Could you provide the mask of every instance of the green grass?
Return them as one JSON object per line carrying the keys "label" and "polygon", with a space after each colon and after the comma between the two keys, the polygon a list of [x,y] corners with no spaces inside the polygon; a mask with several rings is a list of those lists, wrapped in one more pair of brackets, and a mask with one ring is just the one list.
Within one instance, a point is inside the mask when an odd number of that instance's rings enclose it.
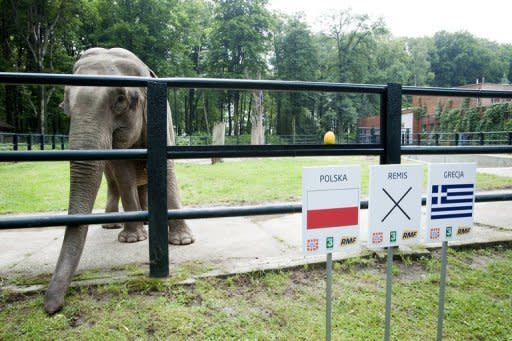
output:
{"label": "green grass", "polygon": [[[360,164],[362,171],[362,193],[366,196],[368,185],[368,165],[377,163],[377,158],[367,157],[331,157],[329,158],[287,158],[265,159],[248,159],[241,161],[226,162],[214,165],[191,163],[177,163],[177,175],[183,204],[187,206],[245,204],[266,202],[301,201],[301,167],[352,164]],[[69,167],[67,162],[27,162],[25,163],[0,163],[0,214],[34,212],[59,211],[67,209],[69,190]],[[483,190],[512,187],[512,178],[477,173],[477,190]],[[105,207],[106,195],[106,187],[104,182],[94,206],[101,209]],[[427,170],[424,166],[424,186],[426,183]]]}
{"label": "green grass", "polygon": [[[24,296],[0,294],[0,339],[11,340],[53,339],[66,340],[120,340],[135,339],[212,340],[241,339],[316,340],[324,338],[325,308],[325,269],[309,267],[295,270],[264,272],[220,278],[201,279],[192,285],[176,285],[176,279],[157,280],[141,277],[122,283],[72,289],[67,297],[64,309],[54,317],[48,317],[42,309],[42,294]],[[509,319],[512,314],[512,250],[500,248],[478,250],[449,251],[449,259],[443,340],[511,340],[512,326]],[[332,315],[333,340],[383,340],[385,284],[385,264],[366,258],[334,263]],[[393,340],[433,340],[436,334],[437,304],[439,285],[439,254],[430,259],[395,261],[393,289],[391,334]]]}

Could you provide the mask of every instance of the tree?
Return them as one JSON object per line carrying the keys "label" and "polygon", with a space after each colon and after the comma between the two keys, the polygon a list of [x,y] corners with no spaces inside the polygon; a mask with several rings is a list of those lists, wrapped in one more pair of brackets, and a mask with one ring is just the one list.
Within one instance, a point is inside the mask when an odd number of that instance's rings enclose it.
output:
{"label": "tree", "polygon": [[411,78],[407,83],[417,86],[422,86],[429,85],[434,78],[434,74],[431,70],[431,65],[429,52],[433,47],[433,42],[431,38],[411,38],[406,40],[406,48],[410,57],[409,66],[408,66],[411,73]]}
{"label": "tree", "polygon": [[[285,19],[277,31],[274,40],[274,57],[273,61],[275,78],[285,80],[315,80],[318,67],[318,58],[312,35],[309,29],[300,16]],[[302,93],[295,92],[286,94],[280,93],[276,94],[277,102],[277,133],[286,135],[305,132],[306,126],[312,124],[312,113],[310,109],[311,105],[312,95]]]}
{"label": "tree", "polygon": [[[13,13],[17,33],[23,42],[23,46],[28,50],[27,61],[25,65],[26,71],[45,72],[51,72],[55,70],[54,63],[54,58],[61,46],[58,39],[60,33],[73,28],[77,22],[73,19],[74,15],[78,10],[79,5],[75,2],[70,0],[63,0],[31,1],[24,0],[22,1],[11,1],[12,15]],[[26,96],[35,115],[39,116],[40,122],[40,130],[42,134],[46,134],[46,122],[48,105],[56,88],[42,85],[38,87],[39,91],[36,95]],[[37,97],[37,104],[32,100],[32,96]],[[66,55],[59,54],[62,58]]]}
{"label": "tree", "polygon": [[412,77],[411,66],[411,57],[408,53],[407,49],[407,45],[405,41],[397,39],[393,39],[390,35],[381,35],[376,39],[375,44],[374,53],[372,53],[372,60],[370,66],[371,71],[368,78],[371,83],[387,83],[392,82],[404,84],[407,84]]}
{"label": "tree", "polygon": [[158,74],[169,74],[169,49],[171,45],[172,29],[169,24],[169,13],[178,0],[119,0],[115,1],[103,0],[95,0],[96,10],[99,14],[98,21],[88,37],[91,46],[101,46],[106,48],[117,47],[123,47],[134,53]]}
{"label": "tree", "polygon": [[498,83],[506,71],[510,60],[510,55],[506,60],[501,60],[498,45],[483,39],[479,39],[467,32],[462,32],[450,33],[442,31],[435,34],[433,39],[434,43],[434,47],[430,52],[430,59],[435,77],[433,81],[433,86],[458,86],[466,84],[473,83],[478,79],[485,78],[486,81]]}
{"label": "tree", "polygon": [[[381,19],[373,21],[366,15],[355,15],[350,11],[342,11],[326,16],[327,24],[324,32],[335,44],[336,57],[334,77],[330,81],[363,83],[373,76],[369,72],[373,57],[371,52],[375,49],[378,37],[387,33],[387,29]],[[343,139],[344,134],[354,125],[357,115],[357,108],[359,104],[354,96],[347,95],[335,94],[331,105],[336,114],[336,125],[339,138]]]}
{"label": "tree", "polygon": [[[265,8],[267,0],[216,0],[215,5],[215,14],[209,41],[208,62],[210,74],[215,77],[234,78],[254,77],[259,73],[264,74],[266,70],[266,62],[265,57],[268,50],[271,36],[271,28],[272,18],[270,12]],[[228,110],[228,135],[239,135],[242,123],[241,110],[241,99],[239,91],[227,91],[223,105]]]}

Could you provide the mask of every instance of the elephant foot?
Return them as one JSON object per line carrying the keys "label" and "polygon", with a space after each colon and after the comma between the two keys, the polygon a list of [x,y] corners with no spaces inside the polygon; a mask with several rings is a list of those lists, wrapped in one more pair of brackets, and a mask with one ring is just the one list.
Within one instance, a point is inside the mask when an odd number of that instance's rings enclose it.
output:
{"label": "elephant foot", "polygon": [[142,227],[138,228],[134,231],[125,229],[119,233],[118,237],[118,241],[120,242],[127,243],[132,243],[145,240],[147,239],[147,234],[146,230]]}
{"label": "elephant foot", "polygon": [[108,224],[103,224],[102,227],[104,229],[118,229],[123,228],[123,224],[119,223],[112,223]]}
{"label": "elephant foot", "polygon": [[194,243],[195,239],[190,229],[185,223],[179,224],[171,223],[169,229],[168,240],[170,244],[175,245],[188,245]]}
{"label": "elephant foot", "polygon": [[49,315],[52,315],[61,310],[64,304],[64,296],[62,295],[58,295],[52,294],[48,291],[47,290],[44,300],[44,307],[46,311]]}

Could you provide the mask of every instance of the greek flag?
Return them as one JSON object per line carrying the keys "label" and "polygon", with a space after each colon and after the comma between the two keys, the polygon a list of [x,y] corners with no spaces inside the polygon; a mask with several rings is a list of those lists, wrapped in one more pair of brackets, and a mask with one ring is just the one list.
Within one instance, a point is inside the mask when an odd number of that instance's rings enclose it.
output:
{"label": "greek flag", "polygon": [[447,219],[472,217],[474,196],[474,184],[451,184],[447,185],[432,185],[431,212],[431,220],[442,219]]}

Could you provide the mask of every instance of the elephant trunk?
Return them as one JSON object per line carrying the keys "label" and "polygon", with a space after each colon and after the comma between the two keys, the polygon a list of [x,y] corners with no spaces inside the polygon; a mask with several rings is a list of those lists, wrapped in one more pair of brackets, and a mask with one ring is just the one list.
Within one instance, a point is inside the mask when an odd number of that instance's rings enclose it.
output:
{"label": "elephant trunk", "polygon": [[[56,267],[45,296],[45,309],[50,315],[61,309],[64,303],[64,297],[80,260],[88,231],[88,225],[66,226],[64,239]],[[91,213],[101,181],[105,161],[72,161],[70,169],[70,196],[68,214],[87,214]],[[70,130],[70,149],[111,149],[111,140],[107,132],[102,132],[102,128],[96,124],[90,125],[76,124],[72,119]]]}

